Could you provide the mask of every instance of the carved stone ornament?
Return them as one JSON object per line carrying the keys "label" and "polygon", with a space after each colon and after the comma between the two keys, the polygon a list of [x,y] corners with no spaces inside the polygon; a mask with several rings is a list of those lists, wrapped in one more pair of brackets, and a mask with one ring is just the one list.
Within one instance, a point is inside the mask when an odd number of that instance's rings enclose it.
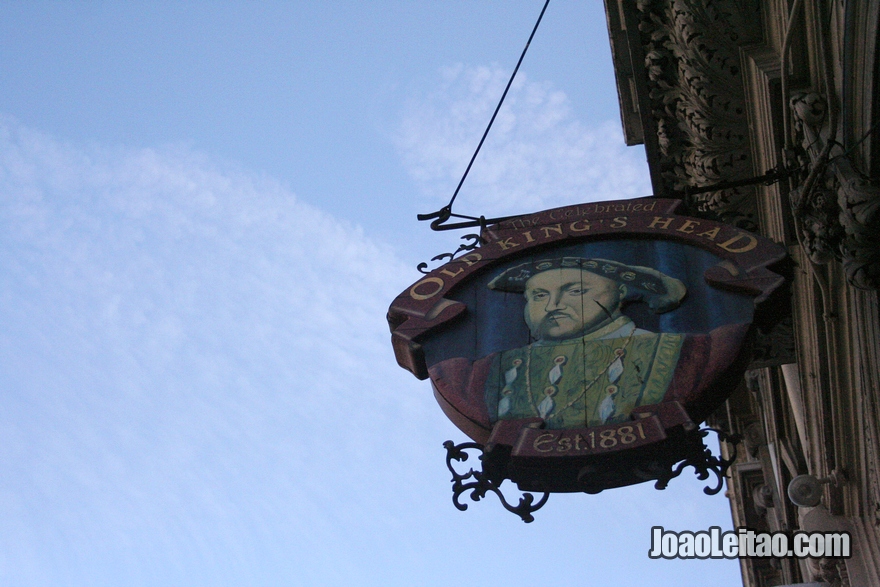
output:
{"label": "carved stone ornament", "polygon": [[[733,0],[712,1],[698,0],[638,0],[639,32],[644,53],[651,115],[659,141],[661,173],[665,191],[685,191],[689,187],[707,186],[751,177],[752,173],[738,46],[745,41],[743,34],[754,34],[757,15],[753,3]],[[692,212],[751,230],[755,229],[754,187],[743,187],[687,196],[687,205]]]}
{"label": "carved stone ornament", "polygon": [[823,581],[831,587],[850,587],[850,583],[845,561],[838,558],[823,557],[819,559],[808,559],[808,565],[815,579]]}
{"label": "carved stone ornament", "polygon": [[[822,264],[835,260],[842,263],[850,284],[861,289],[880,289],[880,188],[855,169],[848,157],[839,146],[831,147],[829,160],[824,161],[819,158],[827,140],[823,134],[827,108],[824,99],[816,94],[799,94],[792,98],[791,105],[795,127],[802,146],[801,158],[805,169],[800,186],[790,194],[794,214],[799,223],[800,241],[813,263]],[[809,171],[818,166],[819,177],[813,186],[804,185]]]}

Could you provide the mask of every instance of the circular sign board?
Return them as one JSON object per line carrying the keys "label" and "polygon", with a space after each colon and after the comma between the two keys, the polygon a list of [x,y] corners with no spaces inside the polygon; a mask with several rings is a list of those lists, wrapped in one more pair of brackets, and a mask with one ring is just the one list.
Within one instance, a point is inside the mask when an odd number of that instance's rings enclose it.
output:
{"label": "circular sign board", "polygon": [[388,315],[397,362],[421,379],[430,378],[439,404],[452,422],[487,451],[483,463],[499,477],[513,479],[521,489],[547,491],[595,491],[659,478],[693,446],[681,440],[723,402],[741,380],[750,358],[749,344],[758,307],[785,280],[768,268],[785,258],[785,250],[766,238],[714,221],[675,215],[678,200],[643,199],[575,205],[518,217],[484,229],[478,245],[427,274],[395,298]]}

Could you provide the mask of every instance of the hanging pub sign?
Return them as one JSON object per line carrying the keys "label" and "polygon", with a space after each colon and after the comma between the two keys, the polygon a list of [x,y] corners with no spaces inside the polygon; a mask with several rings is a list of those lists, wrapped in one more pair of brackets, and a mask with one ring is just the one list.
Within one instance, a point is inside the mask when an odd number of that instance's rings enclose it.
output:
{"label": "hanging pub sign", "polygon": [[[447,464],[453,474],[453,501],[460,510],[459,496],[467,490],[475,500],[495,491],[505,507],[529,521],[551,492],[594,492],[651,480],[661,489],[686,466],[694,466],[701,480],[715,472],[718,484],[706,493],[718,492],[729,461],[711,455],[702,442],[708,431],[697,426],[728,397],[741,380],[751,357],[749,347],[759,306],[785,280],[767,268],[785,258],[785,251],[770,240],[718,222],[675,215],[678,200],[644,199],[575,205],[522,216],[489,226],[455,257],[425,275],[397,297],[387,313],[397,362],[421,379],[430,378],[436,399],[449,419],[475,442],[455,446],[447,441]],[[452,462],[466,460],[468,449],[481,450],[481,469],[457,473]],[[508,478],[525,494],[516,506],[509,504],[498,488]],[[537,502],[530,491],[545,493]]]}

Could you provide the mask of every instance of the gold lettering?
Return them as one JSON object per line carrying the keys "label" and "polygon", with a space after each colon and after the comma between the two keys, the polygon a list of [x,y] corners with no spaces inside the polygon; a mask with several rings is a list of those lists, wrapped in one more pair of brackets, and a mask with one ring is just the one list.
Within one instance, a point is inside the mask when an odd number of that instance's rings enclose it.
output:
{"label": "gold lettering", "polygon": [[700,224],[699,222],[690,220],[686,220],[677,230],[679,232],[690,234],[694,232],[694,227]]}
{"label": "gold lettering", "polygon": [[525,242],[534,242],[535,239],[531,236],[531,231],[527,231],[522,234],[526,237],[527,241]]}
{"label": "gold lettering", "polygon": [[627,225],[627,217],[615,217],[610,225],[611,228],[621,228]]}
{"label": "gold lettering", "polygon": [[[722,243],[718,244],[718,246],[732,253],[741,253],[749,251],[753,249],[757,246],[757,239],[750,235],[740,232],[738,235]],[[738,248],[730,246],[742,240],[743,239],[749,240],[746,244]]]}
{"label": "gold lettering", "polygon": [[606,449],[612,448],[618,444],[615,434],[616,430],[612,429],[607,429],[600,432],[600,447]]}
{"label": "gold lettering", "polygon": [[577,434],[575,438],[575,450],[578,451],[584,450],[585,449],[580,446],[580,442],[584,440],[584,438],[579,434]]}
{"label": "gold lettering", "polygon": [[[579,220],[572,222],[568,229],[573,232],[578,232],[590,230],[591,226],[587,220]],[[578,223],[583,223],[583,228],[577,228]]]}
{"label": "gold lettering", "polygon": [[459,267],[457,271],[454,273],[450,271],[451,270],[444,268],[439,272],[450,277],[454,277],[462,273],[464,270],[463,268]]}
{"label": "gold lettering", "polygon": [[650,223],[649,228],[655,228],[659,224],[661,229],[668,229],[674,218],[669,218],[655,217],[651,224]]}
{"label": "gold lettering", "polygon": [[505,239],[500,239],[496,241],[498,245],[503,249],[501,250],[507,250],[515,247],[520,246],[519,243],[512,243],[512,237],[509,237]]}
{"label": "gold lettering", "polygon": [[540,435],[536,437],[533,443],[533,449],[539,452],[552,452],[553,448],[548,448],[544,449],[540,448],[540,446],[554,442],[556,438],[555,434],[546,433]]}
{"label": "gold lettering", "polygon": [[[444,286],[444,283],[442,279],[438,277],[431,277],[422,280],[413,285],[410,290],[411,297],[416,300],[424,300],[429,299],[441,292]],[[428,293],[418,293],[417,290],[424,284],[432,284],[436,284],[436,289]]]}
{"label": "gold lettering", "polygon": [[631,444],[637,440],[636,436],[633,432],[634,430],[632,426],[625,425],[620,427],[617,431],[620,437],[620,442],[623,444]]}
{"label": "gold lettering", "polygon": [[708,239],[713,241],[720,231],[722,227],[718,227],[698,234],[697,236],[709,238]]}
{"label": "gold lettering", "polygon": [[557,224],[553,226],[546,226],[541,228],[544,232],[544,237],[549,239],[550,231],[556,232],[560,235],[564,234],[562,229],[561,224]]}
{"label": "gold lettering", "polygon": [[468,253],[457,260],[465,262],[469,266],[471,266],[482,259],[482,256],[478,253]]}
{"label": "gold lettering", "polygon": [[566,437],[561,437],[557,442],[557,452],[565,452],[571,449],[571,443],[570,439]]}

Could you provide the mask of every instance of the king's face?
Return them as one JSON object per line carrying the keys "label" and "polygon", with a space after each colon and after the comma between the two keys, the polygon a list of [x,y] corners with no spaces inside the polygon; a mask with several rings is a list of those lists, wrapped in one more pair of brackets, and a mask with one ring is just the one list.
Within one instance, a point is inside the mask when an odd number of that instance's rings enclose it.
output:
{"label": "king's face", "polygon": [[596,330],[619,316],[620,304],[625,292],[624,286],[614,281],[577,268],[558,268],[538,273],[527,281],[524,294],[526,298],[524,316],[534,338],[541,340],[563,340],[578,337]]}

